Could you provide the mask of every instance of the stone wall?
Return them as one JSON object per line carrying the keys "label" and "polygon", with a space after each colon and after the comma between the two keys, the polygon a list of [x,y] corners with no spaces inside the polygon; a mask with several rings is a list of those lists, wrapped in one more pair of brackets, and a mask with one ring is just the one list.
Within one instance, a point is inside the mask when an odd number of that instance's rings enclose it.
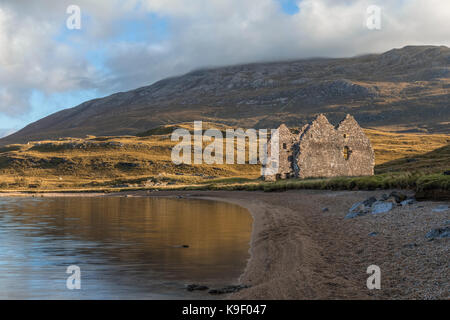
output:
{"label": "stone wall", "polygon": [[337,132],[344,137],[344,147],[347,146],[350,151],[349,158],[347,162],[348,166],[348,176],[365,176],[374,174],[375,156],[370,141],[355,119],[351,115],[347,115],[345,119],[338,125]]}
{"label": "stone wall", "polygon": [[351,115],[347,115],[345,119],[336,127],[329,123],[326,117],[321,114],[310,124],[303,127],[298,135],[294,135],[290,131],[284,124],[279,127],[280,141],[279,147],[280,149],[279,168],[277,176],[264,177],[267,180],[274,180],[278,178],[301,177],[299,178],[318,177],[356,176],[373,175],[374,169],[374,153],[369,140],[364,133],[362,129]]}
{"label": "stone wall", "polygon": [[283,179],[295,176],[294,166],[294,158],[295,146],[297,142],[297,137],[291,133],[288,127],[283,124],[278,128],[279,136],[279,145],[280,149],[279,154],[279,168],[278,172],[280,176],[279,177]]}
{"label": "stone wall", "polygon": [[[266,181],[274,181],[277,179],[285,179],[291,177],[295,177],[296,173],[294,169],[295,165],[294,156],[296,148],[298,144],[298,135],[292,134],[290,130],[286,125],[283,124],[278,127],[279,139],[279,148],[278,169],[277,174],[264,177]],[[271,143],[269,140],[268,147],[268,155],[272,155],[271,148]],[[269,168],[274,168],[274,164],[269,162],[266,167]]]}

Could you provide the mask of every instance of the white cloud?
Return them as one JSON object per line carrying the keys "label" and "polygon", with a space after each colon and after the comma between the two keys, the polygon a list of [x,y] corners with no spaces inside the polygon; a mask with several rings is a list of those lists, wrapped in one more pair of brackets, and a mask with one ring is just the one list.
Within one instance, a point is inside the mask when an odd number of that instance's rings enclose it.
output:
{"label": "white cloud", "polygon": [[[48,95],[55,93],[93,88],[105,93],[139,87],[165,77],[185,72],[198,67],[319,56],[330,56],[339,57],[371,52],[378,52],[410,44],[450,45],[450,2],[446,0],[419,0],[399,1],[377,0],[303,0],[298,2],[299,12],[291,16],[283,13],[277,0],[115,0],[77,1],[85,18],[81,33],[74,33],[72,46],[56,39],[67,18],[66,9],[73,1],[39,1],[7,0],[0,3],[0,114],[19,115],[29,111],[29,100],[32,90],[37,89]],[[121,20],[126,19],[141,19],[150,13],[154,13],[168,21],[168,36],[159,43],[129,42],[116,38],[122,29]],[[382,30],[372,32],[365,27],[366,7],[372,4],[382,7]],[[83,54],[89,50],[100,47],[105,51],[105,70],[98,70]]]}
{"label": "white cloud", "polygon": [[56,42],[53,37],[57,34],[59,29],[57,24],[27,16],[23,16],[7,7],[0,8],[0,112],[11,115],[23,113],[29,111],[29,99],[33,90],[36,89],[48,94],[79,88],[87,87],[93,85],[96,77],[95,70],[84,59],[80,59],[68,45]]}
{"label": "white cloud", "polygon": [[[298,2],[300,12],[292,16],[284,14],[275,0],[195,0],[187,2],[182,0],[147,0],[145,8],[171,19],[170,29],[171,37],[164,44],[164,54],[147,49],[145,54],[142,46],[124,44],[120,50],[114,50],[113,57],[110,62],[110,68],[120,74],[130,66],[139,81],[146,79],[150,82],[163,77],[185,72],[198,67],[319,56],[341,57],[373,52],[379,52],[411,44],[425,44],[450,45],[450,2],[443,0],[376,1],[326,0],[304,0]],[[382,30],[372,31],[366,28],[366,9],[371,3],[382,7]],[[140,58],[130,59],[130,52],[141,52]],[[145,68],[138,68],[140,60]]]}

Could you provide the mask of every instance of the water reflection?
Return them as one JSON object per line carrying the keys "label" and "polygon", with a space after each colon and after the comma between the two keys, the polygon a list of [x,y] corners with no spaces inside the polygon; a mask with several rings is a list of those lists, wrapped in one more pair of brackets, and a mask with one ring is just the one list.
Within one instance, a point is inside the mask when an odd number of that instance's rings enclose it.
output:
{"label": "water reflection", "polygon": [[[187,293],[182,287],[187,283],[203,283],[212,286],[226,285],[235,282],[244,269],[248,255],[252,219],[248,212],[242,208],[231,204],[201,200],[134,198],[0,198],[0,298],[7,299],[57,298],[61,299],[94,298],[98,299],[211,298],[206,292]],[[65,284],[68,276],[65,272],[68,265],[77,265],[81,268],[82,280],[82,290],[67,290]]]}

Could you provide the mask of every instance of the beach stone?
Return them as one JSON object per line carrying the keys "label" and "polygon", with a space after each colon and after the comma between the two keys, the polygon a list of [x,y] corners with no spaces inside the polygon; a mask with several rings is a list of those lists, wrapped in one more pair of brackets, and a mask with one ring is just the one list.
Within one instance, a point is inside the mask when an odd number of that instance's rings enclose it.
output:
{"label": "beach stone", "polygon": [[390,193],[387,200],[391,199],[395,200],[396,203],[400,203],[408,198],[406,197],[408,196],[400,192],[394,191]]}
{"label": "beach stone", "polygon": [[442,227],[444,228],[439,228],[433,229],[427,233],[425,237],[429,239],[433,239],[437,238],[440,239],[445,238],[449,238],[450,236],[450,227]]}
{"label": "beach stone", "polygon": [[402,207],[403,206],[410,205],[416,202],[416,200],[412,198],[408,198],[410,199],[407,199],[403,201],[400,203]]}
{"label": "beach stone", "polygon": [[391,202],[376,201],[372,206],[372,210],[371,213],[373,214],[377,214],[389,212],[393,207],[393,203]]}
{"label": "beach stone", "polygon": [[233,286],[228,286],[218,289],[213,289],[208,291],[208,293],[213,294],[224,294],[237,292],[243,289],[251,287],[247,285],[231,285]]}
{"label": "beach stone", "polygon": [[363,203],[365,207],[370,207],[378,200],[374,197],[371,197],[367,199],[362,202]]}
{"label": "beach stone", "polygon": [[364,202],[358,202],[354,204],[353,204],[346,216],[345,215],[344,219],[350,219],[367,214],[367,212],[366,208],[363,203]]}
{"label": "beach stone", "polygon": [[189,291],[196,291],[194,290],[202,291],[210,289],[207,286],[195,284],[191,284],[186,287],[186,289]]}
{"label": "beach stone", "polygon": [[352,205],[352,206],[349,210],[349,212],[353,212],[357,210],[363,203],[364,202],[358,202]]}
{"label": "beach stone", "polygon": [[447,205],[440,205],[432,209],[432,212],[444,212],[448,210],[449,210],[449,206]]}

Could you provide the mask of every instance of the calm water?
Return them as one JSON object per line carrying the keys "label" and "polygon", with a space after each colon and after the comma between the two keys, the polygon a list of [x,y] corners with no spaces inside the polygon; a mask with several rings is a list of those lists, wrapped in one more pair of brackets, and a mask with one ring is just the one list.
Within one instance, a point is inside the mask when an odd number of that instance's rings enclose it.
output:
{"label": "calm water", "polygon": [[[0,198],[0,299],[130,299],[215,298],[205,292],[187,292],[183,287],[189,283],[200,283],[214,288],[235,283],[244,269],[248,258],[252,219],[249,213],[241,207],[225,203],[200,200],[133,198]],[[81,268],[81,290],[70,290],[66,289],[67,269],[72,264]]]}

